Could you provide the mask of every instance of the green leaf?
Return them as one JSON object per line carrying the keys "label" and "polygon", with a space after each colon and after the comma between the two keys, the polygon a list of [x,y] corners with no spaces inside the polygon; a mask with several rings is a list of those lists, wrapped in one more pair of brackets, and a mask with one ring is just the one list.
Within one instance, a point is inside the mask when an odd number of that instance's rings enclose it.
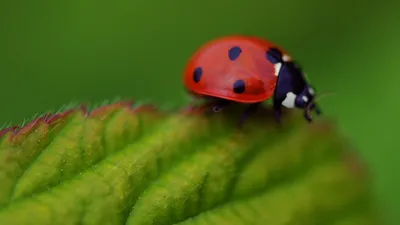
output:
{"label": "green leaf", "polygon": [[175,224],[184,225],[216,224],[305,225],[311,224],[334,225],[365,225],[380,224],[370,192],[368,177],[357,158],[347,142],[328,121],[323,120],[310,124],[306,123],[300,114],[292,113],[285,116],[283,125],[279,127],[267,112],[261,112],[251,117],[240,130],[236,125],[239,114],[234,109],[209,115],[202,113],[201,109],[159,111],[146,105],[133,106],[125,101],[95,109],[88,113],[83,107],[51,115],[46,114],[21,128],[15,127],[2,131],[0,139],[0,224],[11,225],[98,225],[148,225],[152,224],[163,225]]}

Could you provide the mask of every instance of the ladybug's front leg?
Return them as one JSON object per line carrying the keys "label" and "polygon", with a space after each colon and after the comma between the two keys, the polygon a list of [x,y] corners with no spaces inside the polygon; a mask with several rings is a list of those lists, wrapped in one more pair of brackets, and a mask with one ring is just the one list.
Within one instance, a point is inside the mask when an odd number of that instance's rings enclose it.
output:
{"label": "ladybug's front leg", "polygon": [[310,110],[308,110],[307,107],[304,111],[304,118],[305,118],[307,122],[311,123],[312,121],[312,117],[310,113]]}
{"label": "ladybug's front leg", "polygon": [[317,115],[321,115],[322,113],[320,108],[316,103],[312,103],[311,108],[310,106],[310,111],[315,110],[315,112]]}
{"label": "ladybug's front leg", "polygon": [[309,105],[309,106],[305,108],[304,113],[304,117],[307,121],[311,123],[312,122],[312,118],[311,113],[314,109],[317,115],[318,115],[322,114],[320,109],[316,103],[311,103],[311,105]]}

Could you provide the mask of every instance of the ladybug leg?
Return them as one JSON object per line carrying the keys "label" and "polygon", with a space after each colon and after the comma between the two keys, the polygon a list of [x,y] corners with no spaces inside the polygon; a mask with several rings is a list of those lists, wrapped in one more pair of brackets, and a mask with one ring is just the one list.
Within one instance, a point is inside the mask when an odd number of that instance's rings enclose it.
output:
{"label": "ladybug leg", "polygon": [[322,114],[321,110],[317,104],[316,103],[312,103],[309,108],[308,113],[310,113],[314,110],[317,115],[321,115]]}
{"label": "ladybug leg", "polygon": [[209,115],[213,114],[214,113],[218,112],[227,106],[230,102],[227,100],[215,98],[209,98],[208,101],[204,107],[206,107],[206,114]]}
{"label": "ladybug leg", "polygon": [[305,109],[304,112],[304,117],[310,124],[312,121],[312,117],[309,110]]}
{"label": "ladybug leg", "polygon": [[276,99],[274,99],[274,105],[273,103],[274,113],[275,121],[279,124],[281,123],[282,107],[281,105],[282,103],[283,102]]}
{"label": "ladybug leg", "polygon": [[320,107],[315,103],[314,102],[311,106],[310,110],[315,110],[315,111],[317,115],[321,115],[322,113]]}
{"label": "ladybug leg", "polygon": [[230,102],[226,100],[222,99],[220,99],[216,101],[213,106],[212,109],[213,112],[218,112],[222,109],[229,105]]}
{"label": "ladybug leg", "polygon": [[261,102],[259,103],[254,103],[248,106],[242,115],[239,122],[239,127],[242,127],[245,121],[249,116],[257,111],[261,104]]}

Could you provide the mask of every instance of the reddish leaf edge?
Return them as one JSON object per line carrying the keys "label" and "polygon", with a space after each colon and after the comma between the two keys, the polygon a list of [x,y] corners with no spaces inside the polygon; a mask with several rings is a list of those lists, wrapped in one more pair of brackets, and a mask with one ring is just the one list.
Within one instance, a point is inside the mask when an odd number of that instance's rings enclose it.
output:
{"label": "reddish leaf edge", "polygon": [[[163,110],[155,104],[143,104],[140,102],[136,102],[132,100],[115,100],[117,101],[106,102],[94,107],[88,107],[89,104],[75,104],[72,106],[67,106],[61,107],[65,110],[60,110],[55,113],[48,112],[20,126],[17,125],[6,127],[0,130],[0,143],[6,139],[12,142],[14,138],[18,138],[18,136],[27,134],[35,130],[36,126],[45,123],[51,126],[55,126],[60,122],[68,119],[68,117],[76,113],[81,113],[86,117],[101,117],[106,115],[111,111],[121,109],[128,109],[133,113],[141,113],[164,114],[168,112],[168,110]],[[362,158],[356,148],[352,148],[347,154],[345,154],[343,159],[350,171],[358,175],[359,178],[364,179],[371,176],[367,163]],[[178,110],[171,110],[176,113],[177,111],[184,114],[203,114],[209,106],[209,104],[202,104],[200,105],[188,105],[178,108]],[[335,129],[332,123],[326,122],[314,124],[313,128],[321,132],[329,132]]]}
{"label": "reddish leaf edge", "polygon": [[[71,115],[78,112],[84,113],[85,117],[100,117],[107,114],[110,111],[126,108],[135,113],[141,112],[154,113],[168,112],[166,110],[162,110],[154,104],[141,104],[140,102],[136,102],[132,100],[120,100],[115,102],[103,104],[90,110],[87,104],[81,104],[71,107],[63,107],[68,109],[64,110],[60,110],[55,113],[47,112],[27,122],[20,126],[19,125],[5,126],[0,130],[0,140],[6,136],[13,137],[21,134],[28,133],[33,130],[34,130],[37,125],[41,123],[45,123],[51,126],[52,125],[57,123],[62,120],[67,119]],[[180,112],[183,113],[195,114],[204,112],[206,105],[194,107],[192,106],[185,106],[179,109]]]}

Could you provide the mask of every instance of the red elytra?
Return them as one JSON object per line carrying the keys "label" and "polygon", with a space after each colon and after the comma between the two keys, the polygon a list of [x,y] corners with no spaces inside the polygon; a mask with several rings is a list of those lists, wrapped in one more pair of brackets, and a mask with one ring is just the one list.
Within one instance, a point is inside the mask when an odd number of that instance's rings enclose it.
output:
{"label": "red elytra", "polygon": [[[275,44],[263,39],[249,36],[236,35],[222,37],[211,41],[200,47],[193,55],[186,66],[184,76],[184,84],[189,91],[193,94],[201,96],[210,96],[242,103],[255,103],[265,101],[273,96],[277,80],[276,68],[274,64],[267,60],[266,52],[272,48],[279,49],[283,54],[287,56],[285,51]],[[241,88],[235,89],[235,81],[240,81],[245,83],[245,87]]]}

